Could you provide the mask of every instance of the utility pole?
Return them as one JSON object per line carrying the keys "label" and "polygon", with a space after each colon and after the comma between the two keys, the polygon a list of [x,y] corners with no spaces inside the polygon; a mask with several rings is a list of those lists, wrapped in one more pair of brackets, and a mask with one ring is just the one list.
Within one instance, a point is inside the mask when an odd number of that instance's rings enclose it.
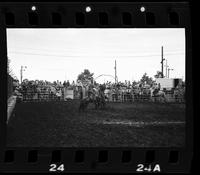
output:
{"label": "utility pole", "polygon": [[22,84],[23,78],[23,71],[25,71],[25,68],[28,68],[25,66],[26,67],[22,66],[21,65],[20,74],[20,79]]}
{"label": "utility pole", "polygon": [[162,78],[164,77],[163,72],[163,62],[165,59],[163,57],[163,45],[161,48],[161,66]]}
{"label": "utility pole", "polygon": [[167,64],[167,59],[166,62],[166,66],[165,64],[166,70],[166,77],[165,75],[166,79],[168,77],[167,74],[168,68],[169,66]]}
{"label": "utility pole", "polygon": [[115,72],[115,85],[117,82],[117,70],[116,63],[116,59],[115,62],[115,68],[114,66]]}
{"label": "utility pole", "polygon": [[168,68],[168,79],[169,77],[169,73],[171,69],[173,72],[173,69]]}

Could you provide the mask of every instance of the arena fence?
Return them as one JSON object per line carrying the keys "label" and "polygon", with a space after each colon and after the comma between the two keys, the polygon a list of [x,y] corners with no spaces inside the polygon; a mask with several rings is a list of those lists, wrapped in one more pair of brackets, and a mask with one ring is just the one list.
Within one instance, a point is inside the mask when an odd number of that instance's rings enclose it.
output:
{"label": "arena fence", "polygon": [[24,101],[57,101],[64,100],[63,96],[59,96],[61,97],[54,95],[56,94],[46,93],[22,93],[22,95],[21,99]]}
{"label": "arena fence", "polygon": [[[168,103],[172,102],[179,103],[184,103],[185,101],[184,97],[182,96],[175,96],[172,94],[166,94],[165,97],[157,96],[144,95],[140,95],[132,94],[134,95],[128,94],[112,94],[108,96],[107,95],[106,101],[109,102],[149,102],[159,102],[164,103],[168,102]],[[67,99],[64,99],[64,95],[63,92],[61,96],[58,96],[54,94],[46,92],[47,93],[22,93],[21,100],[26,101],[24,102],[31,101],[64,101]],[[81,96],[77,95],[72,99],[80,99],[80,97]],[[20,99],[20,97],[17,98]]]}
{"label": "arena fence", "polygon": [[135,95],[137,94],[131,95],[119,95],[117,96],[116,94],[112,94],[112,98],[108,98],[107,101],[114,102],[166,102],[171,103],[169,102],[184,103],[185,101],[185,100],[183,96],[175,96],[172,94],[166,94],[165,97],[159,96],[142,95]]}
{"label": "arena fence", "polygon": [[13,87],[13,80],[14,80],[8,73],[7,76],[7,91],[8,89],[7,94],[7,99],[11,96],[14,90]]}

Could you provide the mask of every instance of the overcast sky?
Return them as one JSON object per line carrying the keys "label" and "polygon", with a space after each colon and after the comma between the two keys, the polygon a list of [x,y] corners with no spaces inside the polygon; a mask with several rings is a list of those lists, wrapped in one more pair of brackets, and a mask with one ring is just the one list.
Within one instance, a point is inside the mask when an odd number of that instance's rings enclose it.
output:
{"label": "overcast sky", "polygon": [[[7,29],[7,40],[8,56],[11,61],[11,68],[20,81],[20,65],[27,66],[27,68],[23,73],[23,78],[27,78],[34,81],[35,79],[52,81],[57,80],[63,81],[66,80],[76,80],[79,73],[88,68],[94,75],[96,77],[102,74],[106,74],[114,76],[114,62],[117,61],[117,75],[119,81],[129,80],[131,81],[140,79],[145,72],[152,77],[156,74],[156,71],[161,70],[161,46],[164,46],[164,56],[167,60],[169,67],[175,69],[169,73],[171,78],[181,78],[185,79],[185,29],[171,29],[99,29],[77,29]],[[115,80],[108,76],[103,76],[97,79],[97,82],[113,81]],[[165,66],[164,68],[164,75],[165,73]]]}

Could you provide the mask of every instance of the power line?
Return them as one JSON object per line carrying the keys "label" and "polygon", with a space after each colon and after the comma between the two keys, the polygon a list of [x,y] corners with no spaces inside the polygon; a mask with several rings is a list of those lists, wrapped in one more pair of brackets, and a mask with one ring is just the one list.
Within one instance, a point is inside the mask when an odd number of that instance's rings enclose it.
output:
{"label": "power line", "polygon": [[[53,52],[51,51],[61,52],[65,52],[71,49],[68,47],[67,50],[62,50],[64,49],[60,50],[49,50],[49,48],[27,48],[29,47],[24,48],[26,47],[14,46],[14,48],[17,48],[25,50],[30,50],[34,51],[32,50],[42,51]],[[171,50],[164,52],[166,53],[181,52],[183,51],[181,50],[177,50],[179,49],[175,50]],[[75,51],[75,48],[74,49]]]}
{"label": "power line", "polygon": [[[102,57],[101,55],[97,56],[99,55],[65,55],[49,54],[34,53],[20,52],[9,52],[10,54],[14,54],[29,55],[43,56],[47,56],[60,57],[66,57],[64,58],[69,57]],[[154,54],[156,55],[118,55],[119,58],[120,56],[123,57],[152,57],[161,56],[158,54]],[[182,52],[180,53],[165,53],[165,55],[183,55],[186,53]],[[107,56],[102,56],[105,57],[112,57],[109,55]]]}

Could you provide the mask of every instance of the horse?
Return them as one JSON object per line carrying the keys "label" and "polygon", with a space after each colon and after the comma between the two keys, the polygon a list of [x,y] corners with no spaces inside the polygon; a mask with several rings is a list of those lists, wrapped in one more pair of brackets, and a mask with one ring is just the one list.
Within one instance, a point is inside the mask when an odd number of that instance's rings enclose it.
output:
{"label": "horse", "polygon": [[90,102],[93,103],[94,103],[95,107],[95,109],[103,109],[105,106],[106,101],[104,100],[108,98],[106,97],[103,90],[99,88],[100,89],[94,88],[92,88],[94,89],[90,91],[89,90],[88,95],[90,99]]}
{"label": "horse", "polygon": [[106,99],[108,99],[105,95],[103,91],[100,90],[98,96],[95,97],[94,101],[95,105],[95,109],[100,109],[98,108],[102,109],[105,108],[106,102],[105,98]]}
{"label": "horse", "polygon": [[93,90],[91,90],[88,92],[88,96],[82,99],[81,100],[79,107],[79,112],[82,111],[86,111],[84,110],[88,107],[89,103],[93,103],[95,105],[95,109],[101,109],[105,108],[106,100],[105,102],[106,96],[105,98],[104,92],[99,89],[93,88]]}
{"label": "horse", "polygon": [[81,100],[79,107],[79,112],[84,111],[85,111],[85,110],[89,104],[89,103],[93,102],[92,101],[90,97],[86,97],[82,99]]}

